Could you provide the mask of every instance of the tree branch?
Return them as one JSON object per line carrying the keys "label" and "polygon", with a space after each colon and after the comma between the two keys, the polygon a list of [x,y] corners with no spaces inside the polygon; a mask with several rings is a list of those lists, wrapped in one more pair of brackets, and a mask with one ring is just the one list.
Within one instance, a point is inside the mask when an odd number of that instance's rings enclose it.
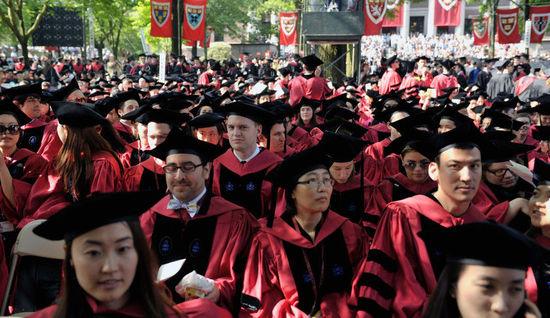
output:
{"label": "tree branch", "polygon": [[46,0],[44,4],[40,10],[38,15],[37,15],[33,24],[28,30],[26,33],[28,37],[29,36],[35,31],[39,24],[45,14],[50,2],[49,0]]}

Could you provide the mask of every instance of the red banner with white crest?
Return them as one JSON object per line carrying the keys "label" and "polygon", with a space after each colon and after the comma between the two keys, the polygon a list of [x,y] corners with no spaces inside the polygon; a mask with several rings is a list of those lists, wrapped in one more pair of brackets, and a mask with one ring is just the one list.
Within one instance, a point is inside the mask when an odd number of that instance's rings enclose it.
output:
{"label": "red banner with white crest", "polygon": [[386,0],[365,0],[365,5],[363,9],[365,20],[364,18],[365,24],[364,35],[380,35],[381,31],[382,25],[386,11]]}
{"label": "red banner with white crest", "polygon": [[459,26],[461,19],[461,0],[435,0],[434,26]]}
{"label": "red banner with white crest", "polygon": [[473,21],[472,29],[474,41],[473,44],[479,46],[484,45],[488,45],[489,43],[488,19],[489,18],[482,18],[484,19],[475,18]]}
{"label": "red banner with white crest", "polygon": [[279,29],[280,35],[279,39],[280,45],[288,46],[289,45],[293,45],[297,43],[297,28],[298,14],[295,12],[280,12],[279,17]]}
{"label": "red banner with white crest", "polygon": [[550,6],[531,6],[530,9],[531,31],[530,39],[531,43],[542,43],[542,40],[547,29],[550,16]]}
{"label": "red banner with white crest", "polygon": [[183,0],[184,8],[183,15],[184,17],[182,38],[187,40],[198,41],[203,41],[205,37],[206,14],[207,0]]}
{"label": "red banner with white crest", "polygon": [[150,18],[151,20],[151,26],[150,35],[156,37],[171,37],[172,33],[171,8],[171,0],[151,0],[150,4],[151,10]]}
{"label": "red banner with white crest", "polygon": [[521,37],[519,31],[519,19],[518,21],[519,8],[514,8],[510,9],[497,9],[497,39],[498,43],[504,44],[515,43],[520,43]]}
{"label": "red banner with white crest", "polygon": [[384,27],[402,27],[403,25],[403,12],[402,5],[399,4],[401,0],[387,0],[386,3],[386,7],[387,11],[392,11],[393,17],[394,18],[390,18],[386,12],[386,14],[383,20],[382,25]]}

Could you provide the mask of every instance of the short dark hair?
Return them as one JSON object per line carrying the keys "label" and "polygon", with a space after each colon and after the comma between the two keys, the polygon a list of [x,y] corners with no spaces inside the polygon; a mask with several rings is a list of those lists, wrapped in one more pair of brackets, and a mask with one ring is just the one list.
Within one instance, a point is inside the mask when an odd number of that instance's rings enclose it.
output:
{"label": "short dark hair", "polygon": [[450,145],[442,149],[433,160],[439,167],[440,163],[440,159],[441,153],[447,150],[455,148],[458,149],[466,150],[470,150],[475,148],[479,149],[479,147],[475,144],[471,143],[467,142],[469,143],[459,143]]}

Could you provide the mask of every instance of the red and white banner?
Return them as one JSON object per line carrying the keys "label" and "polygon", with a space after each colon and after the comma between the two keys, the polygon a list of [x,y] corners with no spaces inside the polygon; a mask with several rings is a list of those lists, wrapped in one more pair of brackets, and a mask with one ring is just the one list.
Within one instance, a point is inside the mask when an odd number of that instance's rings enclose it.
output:
{"label": "red and white banner", "polygon": [[462,0],[435,0],[434,26],[459,26],[461,19],[461,11]]}
{"label": "red and white banner", "polygon": [[205,36],[206,13],[207,1],[205,0],[184,0],[184,9],[183,13],[184,17],[183,26],[182,38],[187,40],[198,41],[203,41]]}
{"label": "red and white banner", "polygon": [[514,8],[510,9],[497,9],[497,39],[498,43],[504,44],[515,43],[520,43],[521,37],[519,31],[519,19],[518,21],[519,8]]}
{"label": "red and white banner", "polygon": [[382,22],[384,18],[386,11],[386,0],[365,0],[365,5],[363,9],[365,18],[365,26],[364,35],[380,35],[382,26]]}
{"label": "red and white banner", "polygon": [[171,0],[151,0],[150,4],[151,8],[151,26],[150,35],[156,37],[171,37],[172,33],[172,27]]}
{"label": "red and white banner", "polygon": [[530,9],[531,31],[531,37],[530,43],[542,43],[542,40],[547,29],[550,16],[550,6],[531,6]]}
{"label": "red and white banner", "polygon": [[298,14],[295,12],[280,12],[279,17],[279,43],[284,46],[293,45],[297,43],[297,30]]}
{"label": "red and white banner", "polygon": [[472,22],[473,22],[472,28],[474,41],[473,44],[478,46],[485,45],[489,45],[489,37],[488,22],[488,18],[483,18],[481,21],[479,18],[475,18]]}
{"label": "red and white banner", "polygon": [[387,0],[386,3],[386,7],[387,11],[392,11],[393,15],[393,18],[391,18],[386,14],[382,23],[383,28],[384,27],[402,27],[403,25],[403,16],[402,5],[399,4],[401,0]]}

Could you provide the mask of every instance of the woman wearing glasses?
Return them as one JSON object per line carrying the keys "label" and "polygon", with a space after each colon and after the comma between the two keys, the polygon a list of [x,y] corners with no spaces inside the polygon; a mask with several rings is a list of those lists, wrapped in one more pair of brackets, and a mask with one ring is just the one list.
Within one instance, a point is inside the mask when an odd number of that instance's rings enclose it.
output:
{"label": "woman wearing glasses", "polygon": [[263,226],[252,243],[244,277],[243,293],[241,299],[241,317],[352,317],[353,313],[347,304],[351,289],[352,280],[361,259],[365,256],[367,251],[366,240],[361,227],[329,209],[331,195],[334,182],[330,175],[328,168],[331,163],[320,147],[316,146],[285,159],[281,164],[268,178],[285,190],[285,211],[280,217],[264,219]]}

